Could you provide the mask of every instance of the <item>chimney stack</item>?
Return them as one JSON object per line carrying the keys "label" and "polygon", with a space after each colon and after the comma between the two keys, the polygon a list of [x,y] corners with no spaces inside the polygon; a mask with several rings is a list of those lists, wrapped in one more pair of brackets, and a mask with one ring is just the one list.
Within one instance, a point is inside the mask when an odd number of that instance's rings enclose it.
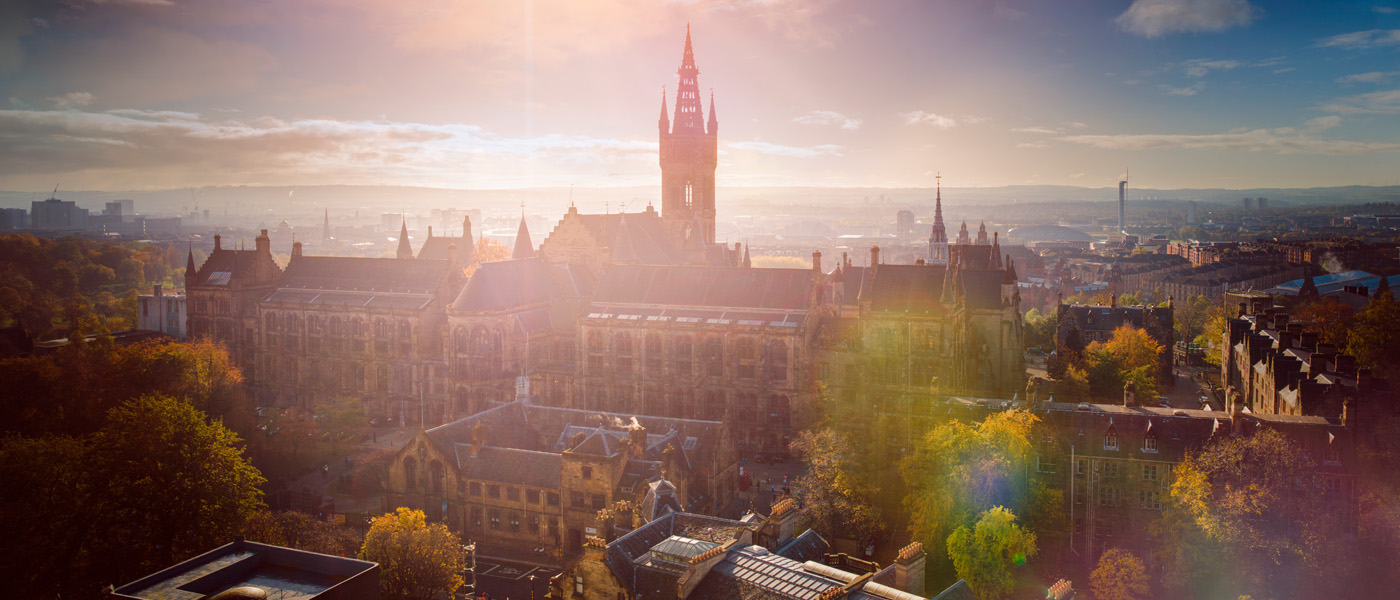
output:
{"label": "chimney stack", "polygon": [[894,573],[895,577],[894,586],[898,590],[922,597],[925,590],[925,576],[926,554],[920,542],[913,542],[900,550],[894,564]]}
{"label": "chimney stack", "polygon": [[291,258],[298,258],[302,256],[302,242],[294,242],[292,245],[292,249]]}
{"label": "chimney stack", "polygon": [[812,267],[815,273],[819,275],[822,273],[821,254],[820,250],[815,250],[812,255]]}
{"label": "chimney stack", "polygon": [[877,269],[880,263],[879,258],[880,250],[877,244],[871,247],[870,252],[870,268],[873,270]]}

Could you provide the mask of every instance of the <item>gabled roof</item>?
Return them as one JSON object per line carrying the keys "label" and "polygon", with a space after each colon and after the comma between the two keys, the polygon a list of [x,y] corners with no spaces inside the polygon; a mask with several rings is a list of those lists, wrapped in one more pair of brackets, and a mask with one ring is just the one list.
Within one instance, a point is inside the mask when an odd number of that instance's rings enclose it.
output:
{"label": "gabled roof", "polygon": [[852,274],[858,273],[866,280],[858,291],[860,301],[869,300],[873,311],[925,313],[941,313],[948,309],[940,302],[947,272],[946,267],[935,265],[906,265],[882,264],[876,269],[852,267]]}
{"label": "gabled roof", "polygon": [[[228,286],[237,281],[247,278],[257,270],[260,254],[258,250],[235,250],[219,248],[213,251],[199,268],[192,284],[197,285]],[[270,266],[273,280],[283,270],[273,262]],[[270,258],[263,257],[270,262]]]}
{"label": "gabled roof", "polygon": [[786,558],[800,562],[819,559],[830,550],[830,544],[814,530],[808,529],[807,531],[787,543],[778,549],[777,553]]}
{"label": "gabled roof", "polygon": [[812,272],[804,269],[773,269],[733,267],[664,267],[637,265],[614,265],[605,272],[597,286],[593,302],[636,305],[668,305],[698,307],[806,310],[813,283]]}
{"label": "gabled roof", "polygon": [[463,266],[470,264],[474,253],[474,247],[470,238],[431,236],[426,239],[418,253],[416,259],[448,260],[450,247],[455,246],[456,250],[458,263]]}

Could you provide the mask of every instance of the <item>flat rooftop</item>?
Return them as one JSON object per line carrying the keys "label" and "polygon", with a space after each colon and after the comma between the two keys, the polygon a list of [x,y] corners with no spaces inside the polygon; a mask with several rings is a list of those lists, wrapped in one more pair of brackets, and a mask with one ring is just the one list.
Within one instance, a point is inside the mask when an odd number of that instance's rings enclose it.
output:
{"label": "flat rooftop", "polygon": [[268,598],[283,600],[310,600],[348,580],[378,568],[377,563],[326,555],[252,542],[236,541],[116,589],[113,597],[146,600],[200,600],[233,588],[251,586],[266,590]]}

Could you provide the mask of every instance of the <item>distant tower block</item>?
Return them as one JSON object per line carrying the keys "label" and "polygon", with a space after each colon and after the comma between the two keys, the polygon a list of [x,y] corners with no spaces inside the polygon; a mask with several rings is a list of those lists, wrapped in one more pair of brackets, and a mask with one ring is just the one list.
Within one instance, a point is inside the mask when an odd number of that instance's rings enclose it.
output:
{"label": "distant tower block", "polygon": [[703,119],[697,68],[694,59],[688,26],[682,61],[678,72],[678,85],[673,118],[668,121],[664,89],[659,122],[660,152],[659,160],[662,173],[662,219],[668,231],[679,245],[687,238],[687,232],[697,220],[702,229],[699,240],[706,244],[713,244],[715,235],[715,173],[717,165],[717,122],[713,93],[710,100],[708,121]]}
{"label": "distant tower block", "polygon": [[1190,201],[1188,207],[1187,224],[1194,225],[1199,223],[1197,211],[1197,201]]}
{"label": "distant tower block", "polygon": [[1268,198],[1264,197],[1260,197],[1256,199],[1256,204],[1257,212],[1262,213],[1266,211],[1268,207]]}
{"label": "distant tower block", "polygon": [[1247,197],[1242,199],[1242,205],[1243,211],[1247,214],[1253,209],[1254,205],[1254,199]]}
{"label": "distant tower block", "polygon": [[1126,191],[1127,181],[1126,178],[1119,182],[1119,202],[1118,229],[1119,233],[1126,233],[1125,211]]}

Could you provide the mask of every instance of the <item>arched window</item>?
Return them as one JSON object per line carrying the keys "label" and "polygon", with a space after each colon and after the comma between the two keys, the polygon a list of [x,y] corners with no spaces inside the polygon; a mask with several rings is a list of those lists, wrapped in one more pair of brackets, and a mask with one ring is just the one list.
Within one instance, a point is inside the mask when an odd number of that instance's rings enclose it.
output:
{"label": "arched window", "polygon": [[595,331],[591,331],[588,333],[586,345],[588,353],[588,361],[587,365],[588,369],[595,371],[603,369],[605,360],[605,342],[602,334]]}
{"label": "arched window", "polygon": [[467,332],[464,327],[458,326],[455,330],[453,336],[453,351],[458,354],[467,354],[469,347],[469,340]]}
{"label": "arched window", "polygon": [[735,343],[735,349],[737,356],[737,373],[739,378],[744,379],[753,379],[756,375],[756,367],[757,359],[754,341],[749,338],[745,337],[738,339]]}
{"label": "arched window", "polygon": [[693,375],[692,365],[693,357],[693,352],[691,338],[688,336],[680,336],[674,339],[673,348],[676,375],[686,380],[690,379]]}
{"label": "arched window", "polygon": [[616,333],[613,338],[614,364],[615,369],[621,374],[626,375],[630,374],[632,369],[632,342],[631,335],[627,333]]}
{"label": "arched window", "polygon": [[716,335],[710,337],[706,340],[705,361],[706,373],[710,376],[723,376],[723,351],[724,345],[722,337]]}
{"label": "arched window", "polygon": [[788,346],[786,342],[781,340],[769,340],[766,344],[766,354],[765,358],[767,379],[774,382],[785,382],[788,378]]}
{"label": "arched window", "polygon": [[664,362],[664,354],[662,346],[662,339],[660,335],[655,333],[651,333],[646,336],[644,344],[645,362],[644,368],[647,374],[654,376],[661,375]]}
{"label": "arched window", "polygon": [[414,457],[410,456],[404,458],[403,463],[405,478],[405,489],[409,491],[413,491],[417,489],[417,471],[416,473],[417,462]]}
{"label": "arched window", "polygon": [[437,460],[433,460],[430,464],[431,489],[433,494],[440,495],[444,492],[445,471],[442,463]]}

